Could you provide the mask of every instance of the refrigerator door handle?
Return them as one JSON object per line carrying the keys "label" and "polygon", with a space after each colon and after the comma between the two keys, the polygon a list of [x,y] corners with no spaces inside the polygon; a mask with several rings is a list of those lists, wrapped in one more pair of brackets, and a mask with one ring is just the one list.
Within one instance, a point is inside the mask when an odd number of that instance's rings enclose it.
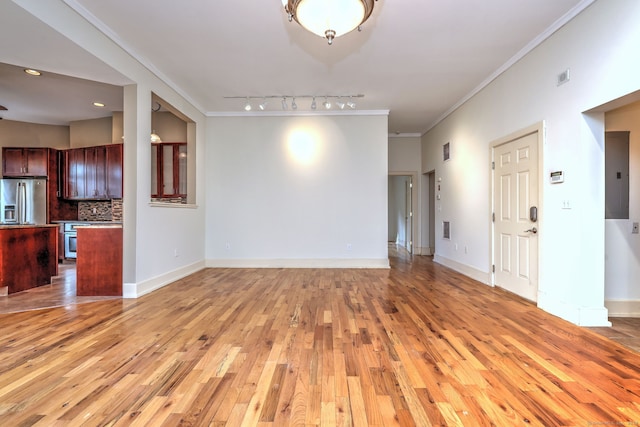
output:
{"label": "refrigerator door handle", "polygon": [[18,224],[26,224],[26,184],[23,182],[18,182],[17,195]]}

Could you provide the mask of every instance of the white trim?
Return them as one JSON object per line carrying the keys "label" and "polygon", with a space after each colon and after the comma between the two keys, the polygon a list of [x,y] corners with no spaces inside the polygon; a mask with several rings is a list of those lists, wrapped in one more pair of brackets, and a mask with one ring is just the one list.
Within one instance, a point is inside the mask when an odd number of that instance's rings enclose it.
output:
{"label": "white trim", "polygon": [[123,288],[123,298],[137,298],[154,291],[205,268],[205,261],[200,261],[189,265],[181,267],[177,269],[138,283],[124,283]]}
{"label": "white trim", "polygon": [[532,40],[500,67],[497,69],[482,82],[447,110],[432,123],[423,134],[424,135],[432,129],[461,106],[477,94],[503,73],[541,44],[562,27],[596,1],[594,0],[583,0],[575,6],[552,24],[544,31]]}
{"label": "white trim", "polygon": [[422,137],[422,133],[389,133],[388,136],[390,138],[418,138]]}
{"label": "white trim", "polygon": [[609,311],[609,317],[631,317],[640,318],[640,300],[605,300],[605,306]]}
{"label": "white trim", "polygon": [[189,204],[165,202],[149,202],[148,206],[153,207],[174,208],[193,209],[197,209],[199,205],[195,204]]}
{"label": "white trim", "polygon": [[389,262],[388,258],[378,259],[361,259],[358,258],[354,259],[210,259],[206,260],[206,267],[211,268],[363,268],[386,269],[390,268]]}
{"label": "white trim", "polygon": [[436,254],[434,257],[434,262],[438,263],[452,269],[481,283],[490,286],[490,273],[484,272],[477,269],[468,265],[460,263],[456,261],[441,256]]}
{"label": "white trim", "polygon": [[211,111],[204,113],[208,117],[272,117],[305,116],[389,116],[389,110],[345,110],[293,111],[286,111],[252,111],[248,112],[242,111],[237,111],[217,112]]}
{"label": "white trim", "polygon": [[543,291],[538,291],[538,308],[579,326],[590,327],[610,327],[612,323],[608,321],[608,311],[606,307],[593,308],[581,307],[562,301],[557,300],[555,297],[549,297],[547,293]]}
{"label": "white trim", "polygon": [[61,0],[82,17],[139,63],[177,93],[180,95],[199,111],[204,113],[204,108],[176,84],[165,74],[156,67],[153,63],[137,53],[133,47],[127,43],[110,28],[76,0]]}

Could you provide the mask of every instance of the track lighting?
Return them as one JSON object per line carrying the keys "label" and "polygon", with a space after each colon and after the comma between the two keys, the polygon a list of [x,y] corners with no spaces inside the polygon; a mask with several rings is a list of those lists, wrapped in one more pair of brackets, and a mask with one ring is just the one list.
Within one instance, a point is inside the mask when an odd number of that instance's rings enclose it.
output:
{"label": "track lighting", "polygon": [[[280,95],[250,96],[228,96],[223,98],[228,99],[241,99],[245,100],[243,109],[247,112],[253,111],[252,100],[260,100],[260,102],[256,101],[254,105],[260,111],[266,111],[270,99],[281,99],[281,108],[285,111],[289,109],[287,99],[290,98],[290,106],[292,111],[297,111],[299,106],[298,101],[301,99],[312,99],[308,108],[313,111],[317,110],[317,106],[316,97],[325,98],[321,105],[327,110],[332,109],[332,99],[336,100],[335,105],[342,110],[347,106],[351,109],[355,109],[356,105],[353,98],[361,98],[365,96],[361,94],[348,94],[292,95]],[[158,109],[152,109],[157,112],[161,107],[158,103]],[[344,101],[348,98],[348,102]],[[302,109],[305,110],[304,106]]]}

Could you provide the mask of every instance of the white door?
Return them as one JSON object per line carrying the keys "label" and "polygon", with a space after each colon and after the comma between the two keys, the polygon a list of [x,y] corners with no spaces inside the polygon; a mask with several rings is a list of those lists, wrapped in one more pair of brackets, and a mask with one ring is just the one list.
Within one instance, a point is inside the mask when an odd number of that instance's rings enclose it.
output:
{"label": "white door", "polygon": [[412,237],[413,233],[413,220],[412,197],[412,189],[413,185],[411,176],[409,176],[405,182],[405,247],[409,253],[413,253],[412,249],[413,247]]}
{"label": "white door", "polygon": [[532,301],[537,301],[538,279],[538,239],[539,225],[537,221],[538,195],[538,133],[534,132],[498,146],[494,147],[494,227],[493,241],[496,285]]}

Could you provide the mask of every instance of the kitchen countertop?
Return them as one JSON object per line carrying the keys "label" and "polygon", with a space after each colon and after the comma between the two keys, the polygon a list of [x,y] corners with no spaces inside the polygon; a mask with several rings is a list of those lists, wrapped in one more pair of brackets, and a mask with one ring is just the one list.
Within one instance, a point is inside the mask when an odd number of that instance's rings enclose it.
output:
{"label": "kitchen countertop", "polygon": [[80,224],[84,225],[85,224],[91,225],[92,224],[113,224],[122,225],[122,221],[99,221],[77,220],[58,220],[56,221],[52,221],[53,224],[62,224],[67,223]]}
{"label": "kitchen countertop", "polygon": [[53,224],[0,224],[0,229],[9,229],[30,228],[39,228],[52,227],[56,227],[59,225]]}

